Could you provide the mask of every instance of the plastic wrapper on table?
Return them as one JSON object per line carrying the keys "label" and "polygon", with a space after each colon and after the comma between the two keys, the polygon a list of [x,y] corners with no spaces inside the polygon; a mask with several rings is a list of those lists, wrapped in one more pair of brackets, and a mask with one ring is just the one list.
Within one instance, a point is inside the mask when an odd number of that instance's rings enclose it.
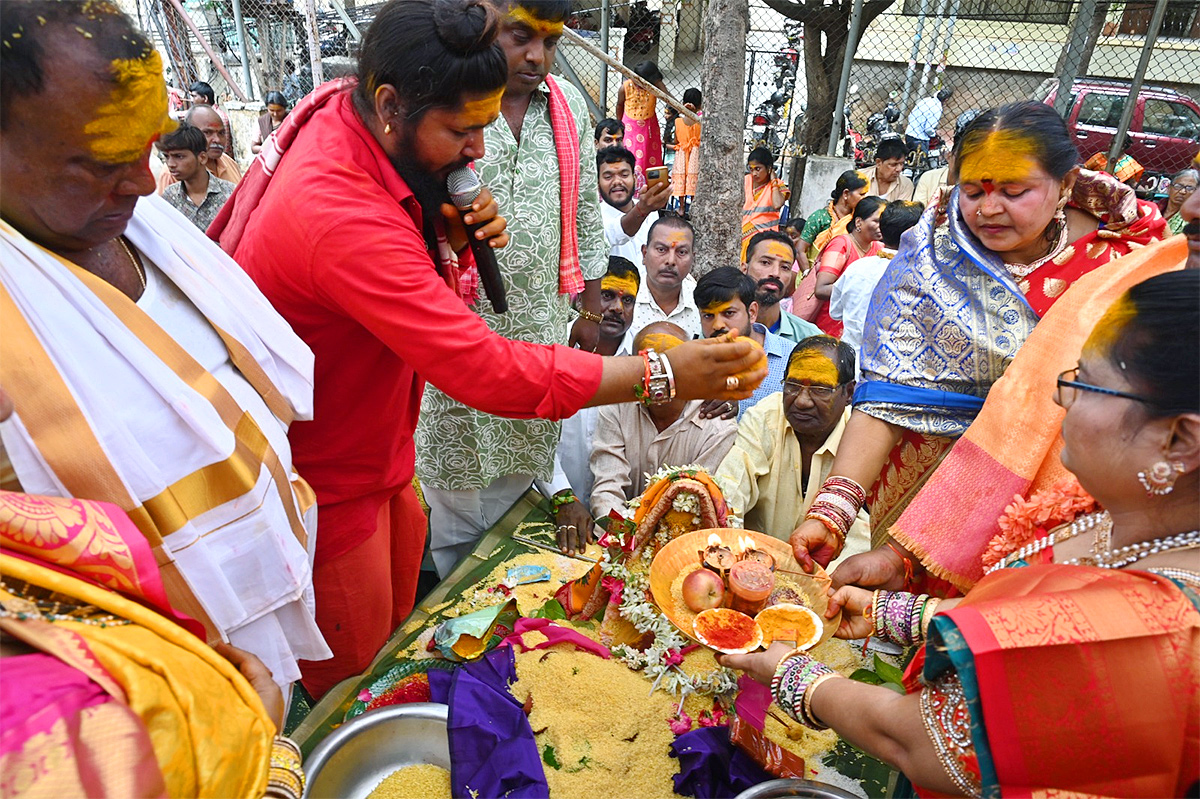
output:
{"label": "plastic wrapper on table", "polygon": [[433,640],[435,647],[447,659],[457,662],[472,660],[477,658],[513,631],[518,614],[516,600],[510,598],[507,602],[466,615],[444,621],[435,630]]}

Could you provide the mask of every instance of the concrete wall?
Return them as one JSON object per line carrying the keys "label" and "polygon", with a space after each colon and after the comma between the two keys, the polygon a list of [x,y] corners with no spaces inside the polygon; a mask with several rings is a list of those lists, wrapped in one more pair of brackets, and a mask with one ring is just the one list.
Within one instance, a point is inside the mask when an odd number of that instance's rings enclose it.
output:
{"label": "concrete wall", "polygon": [[849,159],[812,155],[807,158],[805,173],[801,189],[798,213],[802,216],[806,217],[816,210],[826,207],[838,178],[843,172],[855,168],[853,159]]}

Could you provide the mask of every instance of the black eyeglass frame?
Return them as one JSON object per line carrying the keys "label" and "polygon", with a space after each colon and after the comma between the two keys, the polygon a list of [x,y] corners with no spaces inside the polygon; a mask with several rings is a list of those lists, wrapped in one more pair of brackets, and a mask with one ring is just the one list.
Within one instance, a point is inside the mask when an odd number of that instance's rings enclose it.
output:
{"label": "black eyeglass frame", "polygon": [[[1100,394],[1119,397],[1129,399],[1153,406],[1155,404],[1153,400],[1134,394],[1081,382],[1076,380],[1067,379],[1066,375],[1077,374],[1080,367],[1075,367],[1061,373],[1058,377],[1056,383],[1058,389],[1068,387]],[[1057,397],[1060,405],[1064,405],[1060,390]]]}

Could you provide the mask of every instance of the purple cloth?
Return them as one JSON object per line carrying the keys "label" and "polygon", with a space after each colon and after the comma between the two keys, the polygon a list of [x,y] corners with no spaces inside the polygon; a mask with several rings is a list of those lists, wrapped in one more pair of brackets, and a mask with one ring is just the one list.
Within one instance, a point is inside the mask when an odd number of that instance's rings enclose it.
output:
{"label": "purple cloth", "polygon": [[549,792],[535,738],[523,708],[508,691],[509,684],[516,681],[515,660],[511,646],[501,646],[489,652],[481,658],[464,664],[449,674],[430,670],[429,677],[433,700],[449,704],[448,730],[452,766],[451,773],[452,791],[455,796],[506,797],[513,799],[548,799]]}
{"label": "purple cloth", "polygon": [[674,777],[674,793],[704,799],[716,799],[734,796],[755,785],[774,778],[744,752],[731,742],[728,727],[721,726],[696,729],[677,737],[671,746],[670,755],[680,760],[679,774]]}

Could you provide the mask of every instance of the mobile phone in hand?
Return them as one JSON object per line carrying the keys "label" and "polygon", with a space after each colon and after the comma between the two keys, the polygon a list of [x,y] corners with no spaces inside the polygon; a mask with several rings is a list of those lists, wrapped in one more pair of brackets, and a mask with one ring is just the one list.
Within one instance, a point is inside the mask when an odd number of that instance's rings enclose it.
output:
{"label": "mobile phone in hand", "polygon": [[669,166],[656,166],[654,167],[648,167],[645,172],[648,187],[668,183],[670,170]]}

